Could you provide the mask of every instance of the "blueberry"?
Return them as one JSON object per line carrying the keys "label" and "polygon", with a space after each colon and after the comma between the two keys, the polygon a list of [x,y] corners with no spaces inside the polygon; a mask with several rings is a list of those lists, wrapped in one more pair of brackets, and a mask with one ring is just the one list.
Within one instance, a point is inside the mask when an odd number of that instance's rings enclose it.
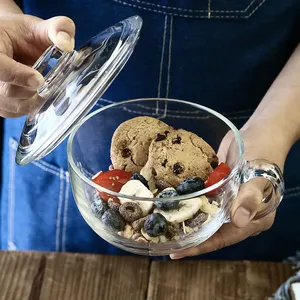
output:
{"label": "blueberry", "polygon": [[111,229],[114,230],[119,231],[123,231],[125,226],[124,222],[119,213],[116,211],[112,209],[108,209],[102,216],[102,222]]}
{"label": "blueberry", "polygon": [[[161,209],[164,210],[170,210],[179,208],[179,202],[178,200],[176,201],[155,201],[155,203],[154,203],[156,207]],[[168,198],[178,196],[178,194],[175,189],[172,189],[168,188],[164,190],[157,195],[156,198]]]}
{"label": "blueberry", "polygon": [[148,183],[146,179],[140,174],[138,173],[134,173],[130,179],[131,180],[139,180],[141,182],[149,189]]}
{"label": "blueberry", "polygon": [[163,198],[174,197],[178,196],[178,194],[175,189],[171,188],[168,188],[164,190],[157,195],[156,198]]}
{"label": "blueberry", "polygon": [[105,211],[108,210],[108,204],[104,201],[101,199],[96,199],[91,205],[91,210],[94,215],[98,218],[101,218]]}
{"label": "blueberry", "polygon": [[179,195],[182,195],[196,192],[201,190],[205,188],[205,186],[204,182],[201,178],[197,177],[192,178],[188,179],[187,179],[183,181],[177,186],[176,190]]}
{"label": "blueberry", "polygon": [[179,201],[155,201],[154,204],[157,208],[167,211],[170,210],[178,209],[179,207]]}
{"label": "blueberry", "polygon": [[155,214],[148,215],[146,220],[144,224],[144,231],[151,237],[156,237],[162,235],[166,232],[167,226],[167,222],[164,216],[158,213],[153,213]]}

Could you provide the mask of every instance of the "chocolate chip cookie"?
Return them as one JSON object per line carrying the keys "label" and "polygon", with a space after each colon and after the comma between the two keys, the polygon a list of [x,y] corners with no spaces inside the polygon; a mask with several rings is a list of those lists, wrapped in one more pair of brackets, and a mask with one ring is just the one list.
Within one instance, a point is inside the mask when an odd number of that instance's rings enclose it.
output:
{"label": "chocolate chip cookie", "polygon": [[172,129],[172,128],[160,120],[151,117],[144,116],[131,119],[124,122],[116,129],[112,138],[111,149],[110,154],[112,163],[115,169],[121,169],[132,172],[139,172],[146,163],[148,159],[149,146],[153,140],[163,140]]}
{"label": "chocolate chip cookie", "polygon": [[176,186],[186,178],[199,177],[204,181],[207,180],[208,175],[213,171],[213,166],[218,165],[218,158],[215,152],[208,143],[194,133],[181,129],[177,130],[172,130],[162,138],[153,140],[149,148],[149,153],[148,160],[143,170],[151,171],[156,180],[163,180],[174,186]]}

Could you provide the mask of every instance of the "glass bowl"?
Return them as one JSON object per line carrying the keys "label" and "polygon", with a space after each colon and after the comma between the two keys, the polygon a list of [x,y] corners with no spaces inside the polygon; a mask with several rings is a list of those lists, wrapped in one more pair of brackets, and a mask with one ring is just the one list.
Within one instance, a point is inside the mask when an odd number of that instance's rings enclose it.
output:
{"label": "glass bowl", "polygon": [[[70,136],[67,149],[72,188],[76,203],[82,216],[89,226],[102,238],[114,246],[132,253],[152,256],[169,255],[197,245],[202,243],[210,237],[225,223],[230,221],[230,210],[237,196],[241,184],[253,179],[257,180],[264,179],[269,185],[256,218],[261,218],[277,208],[282,198],[284,187],[284,183],[280,169],[276,165],[264,160],[257,160],[249,162],[244,159],[244,151],[242,138],[238,130],[229,120],[219,113],[208,108],[194,103],[173,99],[158,99],[140,99],[130,100],[110,105],[94,111],[77,124]],[[160,198],[161,203],[171,201],[177,205],[176,209],[163,214],[167,220],[162,234],[158,236],[148,235],[144,227],[144,219],[133,227],[132,222],[124,222],[114,227],[103,217],[109,206],[100,199],[100,194],[123,203],[127,202],[149,207],[148,214],[162,212],[157,207],[158,198],[131,196],[112,191],[92,181],[93,176],[101,171],[108,171],[111,164],[110,151],[112,136],[119,125],[123,122],[139,116],[148,116],[159,119],[176,129],[182,129],[190,131],[203,138],[217,153],[221,143],[226,134],[231,130],[233,138],[227,154],[218,160],[227,164],[231,170],[229,175],[213,185],[196,192],[169,198]],[[192,114],[193,118],[183,117]],[[180,216],[175,214],[180,211]],[[115,211],[120,207],[114,207]]]}

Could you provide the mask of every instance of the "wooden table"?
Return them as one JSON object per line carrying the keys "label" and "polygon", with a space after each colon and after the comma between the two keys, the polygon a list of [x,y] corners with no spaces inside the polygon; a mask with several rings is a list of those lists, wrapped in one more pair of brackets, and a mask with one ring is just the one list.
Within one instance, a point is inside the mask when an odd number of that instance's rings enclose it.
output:
{"label": "wooden table", "polygon": [[40,253],[0,252],[0,300],[126,300],[212,300],[216,299],[223,300],[239,299],[244,300],[259,300],[266,299],[273,294],[282,283],[294,273],[290,264],[262,262],[252,262],[244,261],[240,262],[218,261],[150,261],[144,257],[110,256],[57,253]]}

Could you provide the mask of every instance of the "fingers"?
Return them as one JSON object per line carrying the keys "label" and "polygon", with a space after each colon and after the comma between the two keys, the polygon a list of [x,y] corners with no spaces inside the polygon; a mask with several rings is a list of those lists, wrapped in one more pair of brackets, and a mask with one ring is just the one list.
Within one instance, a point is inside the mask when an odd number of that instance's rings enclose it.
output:
{"label": "fingers", "polygon": [[70,18],[60,16],[58,17],[54,17],[50,19],[36,22],[32,23],[31,29],[33,33],[34,37],[36,41],[40,41],[46,45],[50,45],[51,42],[55,45],[60,49],[67,52],[72,51],[74,48],[75,24]]}
{"label": "fingers", "polygon": [[0,81],[14,85],[24,87],[35,89],[39,87],[44,83],[44,79],[40,73],[33,69],[25,65],[19,63],[4,54],[0,53]]}
{"label": "fingers", "polygon": [[3,118],[17,118],[23,116],[23,114],[19,114],[5,111],[5,110],[0,109],[0,116]]}
{"label": "fingers", "polygon": [[244,228],[240,228],[236,227],[231,223],[223,225],[218,232],[216,232],[213,236],[203,243],[198,246],[175,254],[171,254],[170,257],[173,259],[179,259],[188,256],[193,256],[207,253],[215,251],[234,244],[239,242],[245,239],[250,236],[254,236],[265,230],[269,229],[272,226],[275,214],[273,213],[261,220],[251,222],[248,226]]}
{"label": "fingers", "polygon": [[36,93],[36,90],[27,89],[23,87],[16,86],[2,82],[0,82],[0,116],[7,118],[13,118],[21,116],[29,113],[34,102],[33,97]]}
{"label": "fingers", "polygon": [[0,109],[2,113],[0,114],[2,117],[9,118],[11,114],[15,115],[16,116],[20,116],[28,114],[31,110],[35,101],[32,98],[28,99],[20,99],[4,98],[0,96]]}
{"label": "fingers", "polygon": [[35,89],[31,89],[18,86],[3,82],[0,82],[0,97],[16,99],[27,99],[33,96],[36,92],[36,90]]}
{"label": "fingers", "polygon": [[33,69],[17,62],[11,58],[1,53],[0,54],[0,116],[7,118],[13,118],[21,116],[29,113],[31,109],[32,103],[29,99],[36,93],[37,88],[41,86],[44,82],[42,75]]}
{"label": "fingers", "polygon": [[262,179],[254,179],[245,184],[241,185],[240,190],[231,210],[231,220],[233,224],[237,227],[246,227],[251,221],[255,216],[259,210],[262,202],[264,192],[266,185],[266,180]]}

